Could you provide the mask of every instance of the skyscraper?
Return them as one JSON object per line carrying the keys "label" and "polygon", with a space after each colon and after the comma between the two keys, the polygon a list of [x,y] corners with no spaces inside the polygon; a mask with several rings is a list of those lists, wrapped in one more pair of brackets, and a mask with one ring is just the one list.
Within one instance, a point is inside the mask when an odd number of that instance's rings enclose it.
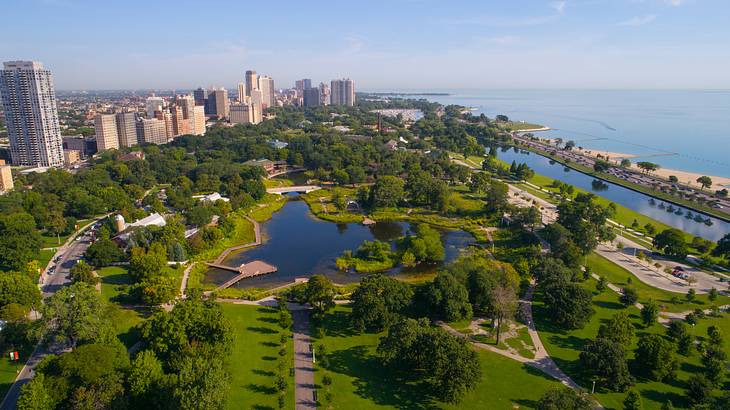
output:
{"label": "skyscraper", "polygon": [[303,95],[304,90],[311,88],[312,80],[310,79],[300,79],[302,80],[297,80],[295,83],[295,89],[301,94],[299,95]]}
{"label": "skyscraper", "polygon": [[205,106],[206,105],[206,101],[208,97],[208,90],[205,89],[201,87],[193,91],[194,101],[195,101],[195,105],[201,106]]}
{"label": "skyscraper", "polygon": [[35,166],[63,166],[63,149],[51,71],[43,68],[42,63],[27,61],[11,61],[4,63],[4,69],[0,71],[0,92],[10,143],[12,163],[16,165]]}
{"label": "skyscraper", "polygon": [[113,114],[97,114],[95,118],[95,129],[97,148],[99,152],[106,150],[119,148],[119,140],[117,132],[116,116]]}
{"label": "skyscraper", "polygon": [[120,147],[131,147],[138,144],[138,138],[136,126],[137,114],[132,112],[116,113],[116,125],[118,138]]}
{"label": "skyscraper", "polygon": [[310,88],[304,90],[303,95],[303,103],[305,107],[313,107],[321,105],[321,97],[319,88]]}
{"label": "skyscraper", "polygon": [[274,82],[272,78],[267,76],[260,76],[259,79],[259,88],[262,93],[262,109],[273,107],[275,106],[275,97]]}
{"label": "skyscraper", "polygon": [[164,105],[164,101],[162,97],[151,96],[146,99],[146,108],[147,118],[155,118],[155,112],[162,112]]}
{"label": "skyscraper", "polygon": [[178,136],[190,134],[190,122],[185,118],[183,108],[181,105],[176,105],[170,108],[170,112],[172,116],[173,132],[173,136],[177,137]]}
{"label": "skyscraper", "polygon": [[257,124],[262,121],[263,99],[262,92],[255,89],[251,91],[250,102],[250,118],[252,123]]}
{"label": "skyscraper", "polygon": [[165,120],[155,118],[151,119],[142,118],[137,122],[138,130],[138,134],[140,135],[140,139],[146,143],[157,144],[164,144],[168,142]]}
{"label": "skyscraper", "polygon": [[327,84],[323,83],[319,83],[320,96],[320,100],[322,105],[329,105],[330,103],[330,88]]}
{"label": "skyscraper", "polygon": [[205,118],[204,107],[200,106],[195,106],[193,112],[193,119],[194,125],[192,129],[191,133],[195,135],[204,135],[206,130],[205,122]]}
{"label": "skyscraper", "polygon": [[242,103],[246,102],[246,87],[244,82],[239,82],[238,85],[238,102]]}
{"label": "skyscraper", "polygon": [[245,90],[247,96],[251,96],[252,90],[257,90],[259,85],[258,82],[258,77],[256,71],[252,70],[248,70],[245,74],[246,89]]}
{"label": "skyscraper", "polygon": [[338,105],[353,106],[355,102],[355,98],[354,81],[348,79],[331,80],[330,101],[331,105]]}
{"label": "skyscraper", "polygon": [[228,92],[223,88],[219,88],[221,89],[209,90],[208,100],[209,116],[218,118],[219,119],[227,118],[229,115],[229,109]]}

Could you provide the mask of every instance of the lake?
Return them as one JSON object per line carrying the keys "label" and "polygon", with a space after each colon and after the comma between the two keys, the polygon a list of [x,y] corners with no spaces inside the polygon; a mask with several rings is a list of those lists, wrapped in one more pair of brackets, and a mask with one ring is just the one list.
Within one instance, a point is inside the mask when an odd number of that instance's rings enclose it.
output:
{"label": "lake", "polygon": [[679,209],[683,215],[678,215],[660,207],[663,201],[656,199],[654,206],[649,202],[650,197],[646,195],[606,181],[594,182],[599,180],[577,171],[571,169],[538,154],[514,148],[505,148],[498,152],[499,158],[507,162],[525,163],[537,173],[555,179],[563,181],[576,187],[595,194],[654,219],[694,235],[715,241],[730,231],[730,223],[702,214],[704,219],[709,219],[714,223],[710,226],[685,217],[688,209],[677,205],[673,205],[674,209]]}
{"label": "lake", "polygon": [[[278,272],[266,275],[242,280],[233,286],[241,288],[269,288],[289,283],[300,277],[308,277],[314,274],[324,274],[337,283],[350,283],[359,281],[364,275],[356,273],[346,273],[336,270],[335,261],[346,250],[355,250],[366,240],[392,241],[403,236],[411,229],[411,224],[404,222],[380,222],[371,226],[364,226],[357,223],[337,224],[317,219],[311,212],[307,204],[295,196],[289,199],[282,209],[261,225],[264,241],[262,245],[233,254],[224,261],[226,265],[235,266],[254,260],[262,260],[278,267]],[[443,230],[442,239],[445,246],[446,263],[455,259],[463,249],[476,242],[470,234],[463,231],[451,231]],[[443,264],[422,265],[412,268],[393,268],[387,274],[401,277],[434,272]],[[206,275],[205,283],[220,284],[233,277],[234,273],[211,268]]]}

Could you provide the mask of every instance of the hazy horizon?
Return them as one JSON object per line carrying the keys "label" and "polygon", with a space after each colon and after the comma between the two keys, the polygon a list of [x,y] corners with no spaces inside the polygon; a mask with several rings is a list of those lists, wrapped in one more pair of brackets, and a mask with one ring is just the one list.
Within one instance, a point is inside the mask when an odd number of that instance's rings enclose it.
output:
{"label": "hazy horizon", "polygon": [[518,2],[488,1],[457,1],[446,4],[433,0],[397,0],[350,4],[327,1],[296,2],[282,1],[247,3],[220,1],[214,10],[197,1],[158,2],[128,1],[123,7],[84,0],[10,0],[4,5],[5,23],[0,27],[0,58],[4,60],[36,60],[52,70],[57,90],[95,90],[188,89],[211,86],[235,87],[248,68],[274,78],[277,88],[289,88],[297,78],[310,78],[316,83],[342,77],[353,78],[358,90],[543,89],[664,89],[729,90],[730,30],[726,24],[730,3],[718,0],[530,0]]}

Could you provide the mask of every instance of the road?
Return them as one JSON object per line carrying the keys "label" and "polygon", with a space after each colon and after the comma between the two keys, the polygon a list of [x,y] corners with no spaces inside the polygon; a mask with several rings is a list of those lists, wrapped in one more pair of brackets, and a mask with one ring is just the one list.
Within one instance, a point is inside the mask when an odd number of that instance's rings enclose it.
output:
{"label": "road", "polygon": [[[62,246],[57,251],[49,265],[47,271],[53,268],[55,272],[52,274],[43,273],[39,280],[41,291],[44,298],[50,297],[62,287],[69,284],[71,280],[70,275],[70,270],[85,252],[90,244],[90,240],[82,237],[79,241],[75,240],[76,235],[74,235]],[[0,404],[0,410],[12,410],[16,408],[16,405],[22,386],[30,380],[33,376],[33,370],[38,363],[50,352],[39,345],[33,352],[19,373],[15,381],[11,386],[2,402]],[[80,233],[89,227],[95,221],[79,229]]]}

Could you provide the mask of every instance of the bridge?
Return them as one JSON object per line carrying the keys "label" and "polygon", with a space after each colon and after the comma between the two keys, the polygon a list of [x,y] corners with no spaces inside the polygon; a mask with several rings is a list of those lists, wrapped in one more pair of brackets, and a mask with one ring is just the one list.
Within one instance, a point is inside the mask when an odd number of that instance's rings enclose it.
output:
{"label": "bridge", "polygon": [[308,193],[317,190],[321,189],[321,187],[317,185],[303,185],[299,186],[293,186],[273,188],[268,188],[266,193],[278,194],[282,194],[294,192],[303,193]]}
{"label": "bridge", "polygon": [[276,272],[279,268],[259,260],[257,260],[244,264],[242,264],[238,267],[229,266],[218,263],[206,263],[207,266],[214,268],[236,272],[239,274],[217,287],[216,291],[228,288],[243,279],[267,274]]}

